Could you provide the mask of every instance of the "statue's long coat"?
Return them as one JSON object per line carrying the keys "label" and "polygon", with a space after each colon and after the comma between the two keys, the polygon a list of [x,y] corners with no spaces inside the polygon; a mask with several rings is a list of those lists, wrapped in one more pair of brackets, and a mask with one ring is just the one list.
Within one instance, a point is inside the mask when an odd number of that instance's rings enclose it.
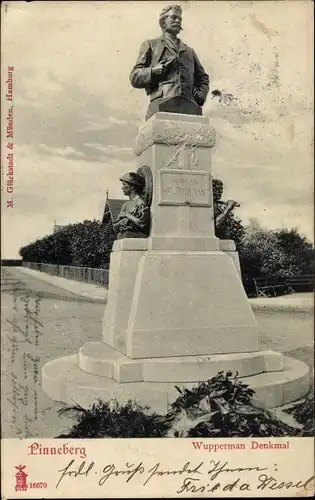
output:
{"label": "statue's long coat", "polygon": [[[130,74],[130,80],[133,87],[138,88],[144,88],[149,96],[151,103],[157,99],[162,100],[173,97],[182,96],[195,101],[199,106],[203,105],[209,91],[209,77],[205,72],[194,50],[186,45],[180,39],[178,55],[174,57],[169,48],[164,36],[159,38],[145,41],[141,45],[137,61]],[[152,67],[161,62],[171,61],[167,74],[162,76],[152,75]]]}

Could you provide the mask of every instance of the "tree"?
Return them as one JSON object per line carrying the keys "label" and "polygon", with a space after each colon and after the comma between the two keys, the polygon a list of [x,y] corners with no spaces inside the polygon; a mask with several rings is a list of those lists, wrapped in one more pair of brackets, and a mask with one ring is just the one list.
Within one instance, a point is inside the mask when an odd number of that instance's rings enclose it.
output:
{"label": "tree", "polygon": [[282,252],[284,256],[284,266],[288,276],[296,276],[308,274],[314,274],[314,249],[312,244],[308,241],[306,237],[300,235],[295,227],[292,229],[283,229],[275,231],[275,234],[277,238],[277,243],[278,247]]}
{"label": "tree", "polygon": [[68,265],[72,263],[71,241],[73,233],[75,229],[75,225],[68,225],[56,233],[51,234],[35,241],[26,246],[21,248],[19,252],[24,261],[48,263],[53,264]]}
{"label": "tree", "polygon": [[77,229],[73,235],[71,245],[73,257],[73,264],[78,266],[99,267],[107,267],[112,246],[116,236],[113,230],[111,223],[105,225],[100,222],[95,220],[91,221],[85,220],[84,222],[78,225]]}
{"label": "tree", "polygon": [[113,242],[116,238],[111,223],[105,224],[95,220],[91,221],[87,220],[81,223],[67,225],[57,232],[39,239],[20,249],[20,254],[24,261],[65,265],[69,265],[95,267],[108,267],[109,258]]}
{"label": "tree", "polygon": [[298,234],[297,229],[269,230],[260,226],[256,220],[251,220],[245,231],[244,237],[239,248],[239,254],[244,287],[248,293],[254,292],[254,287],[253,278],[265,278],[282,281],[287,278],[299,276],[307,274],[313,274],[314,270],[314,252],[313,245],[304,237]]}
{"label": "tree", "polygon": [[240,263],[244,287],[249,294],[255,290],[253,278],[273,276],[281,269],[282,263],[282,255],[276,247],[277,240],[275,235],[270,231],[266,230],[255,224],[250,224],[246,229],[239,252]]}

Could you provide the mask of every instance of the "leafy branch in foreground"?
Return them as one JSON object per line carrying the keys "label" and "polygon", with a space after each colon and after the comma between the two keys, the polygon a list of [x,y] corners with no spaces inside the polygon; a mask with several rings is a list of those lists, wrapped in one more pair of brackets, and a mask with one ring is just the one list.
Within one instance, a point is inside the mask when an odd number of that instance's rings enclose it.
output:
{"label": "leafy branch in foreground", "polygon": [[58,414],[72,413],[76,413],[77,422],[67,435],[58,436],[58,437],[79,438],[85,438],[118,437],[122,438],[143,437],[162,437],[166,431],[166,426],[163,417],[155,413],[150,413],[148,407],[140,405],[130,400],[126,404],[122,405],[114,400],[106,402],[99,400],[88,409],[84,409],[78,406],[73,406],[59,410]]}
{"label": "leafy branch in foreground", "polygon": [[[297,431],[281,421],[267,411],[252,405],[251,400],[255,392],[249,386],[238,379],[238,373],[234,376],[230,370],[226,373],[221,372],[206,382],[199,383],[196,387],[191,390],[185,389],[172,405],[169,414],[175,416],[172,427],[168,434],[177,437],[250,437],[259,436],[264,437],[273,436],[296,435]],[[182,430],[185,419],[184,413],[189,420],[201,419],[198,424]]]}
{"label": "leafy branch in foreground", "polygon": [[308,436],[313,437],[315,433],[314,430],[314,395],[311,391],[306,398],[302,402],[295,404],[291,407],[285,410],[284,411],[290,414],[295,418],[298,423],[303,425],[302,436]]}
{"label": "leafy branch in foreground", "polygon": [[179,396],[172,404],[166,416],[151,412],[149,407],[140,405],[130,400],[124,404],[119,404],[116,400],[104,402],[99,400],[88,409],[77,406],[68,407],[59,411],[59,415],[74,412],[77,422],[68,433],[57,437],[77,438],[126,437],[222,437],[271,437],[309,435],[300,430],[284,423],[269,411],[255,407],[252,403],[253,390],[235,376],[230,371],[225,374],[221,372],[207,381],[200,383],[190,390],[176,387],[179,392]]}

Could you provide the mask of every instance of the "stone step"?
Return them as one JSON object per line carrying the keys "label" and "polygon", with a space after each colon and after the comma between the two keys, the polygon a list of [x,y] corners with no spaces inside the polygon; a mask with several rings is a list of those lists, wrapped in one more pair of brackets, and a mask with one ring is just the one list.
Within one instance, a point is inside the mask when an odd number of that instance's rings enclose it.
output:
{"label": "stone step", "polygon": [[[77,355],[71,355],[48,362],[43,368],[42,373],[43,388],[47,395],[55,400],[70,404],[78,404],[86,408],[100,399],[105,400],[118,399],[120,403],[126,402],[130,399],[134,400],[143,405],[149,405],[152,411],[167,413],[170,404],[179,396],[174,383],[160,382],[138,382],[120,383],[112,379],[89,374],[79,368]],[[260,374],[240,379],[256,391],[253,402],[257,407],[266,408],[274,408],[297,400],[305,396],[309,390],[309,367],[304,363],[292,358],[284,357],[284,364],[283,371]],[[197,384],[185,383],[182,387],[191,388]]]}
{"label": "stone step", "polygon": [[114,379],[119,382],[197,382],[201,380],[206,380],[214,376],[220,371],[226,371],[230,370],[242,377],[273,371],[281,371],[283,367],[283,354],[272,351],[268,351],[215,355],[208,355],[173,357],[142,359],[132,359],[119,352],[102,342],[88,342],[79,350],[79,366],[81,370],[91,374]]}

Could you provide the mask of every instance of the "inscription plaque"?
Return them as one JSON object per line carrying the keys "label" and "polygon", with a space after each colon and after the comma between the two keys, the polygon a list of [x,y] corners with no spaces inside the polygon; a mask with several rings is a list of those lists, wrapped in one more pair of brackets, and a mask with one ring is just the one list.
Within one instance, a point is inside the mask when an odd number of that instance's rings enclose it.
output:
{"label": "inscription plaque", "polygon": [[202,206],[211,206],[210,177],[209,172],[185,170],[174,169],[160,170],[160,205],[179,205]]}

